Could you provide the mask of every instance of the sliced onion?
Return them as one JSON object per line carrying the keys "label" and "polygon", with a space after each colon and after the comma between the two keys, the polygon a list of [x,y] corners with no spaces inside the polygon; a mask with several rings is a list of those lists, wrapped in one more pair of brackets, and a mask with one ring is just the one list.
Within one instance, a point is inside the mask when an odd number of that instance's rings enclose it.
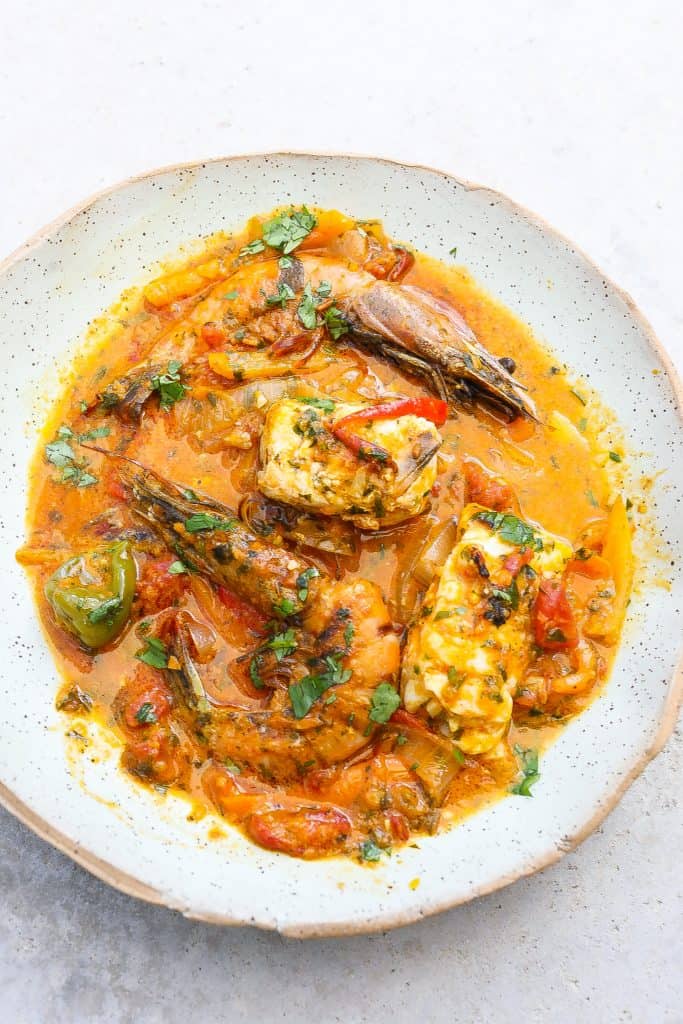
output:
{"label": "sliced onion", "polygon": [[412,571],[416,579],[425,587],[430,585],[438,568],[444,564],[456,542],[457,536],[457,519],[449,518],[435,527],[428,537],[424,547],[420,553]]}

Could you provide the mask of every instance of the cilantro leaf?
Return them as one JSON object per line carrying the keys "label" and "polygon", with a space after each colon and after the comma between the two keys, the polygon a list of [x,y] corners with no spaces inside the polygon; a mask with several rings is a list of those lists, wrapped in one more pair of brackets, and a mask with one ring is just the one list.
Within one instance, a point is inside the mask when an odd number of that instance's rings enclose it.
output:
{"label": "cilantro leaf", "polygon": [[266,243],[273,248],[279,249],[285,256],[296,249],[301,242],[306,238],[317,224],[317,220],[304,205],[299,211],[293,208],[288,212],[284,212],[264,223],[263,228],[263,238]]}
{"label": "cilantro leaf", "polygon": [[543,548],[543,543],[541,539],[527,523],[512,514],[484,510],[475,514],[474,519],[487,523],[494,531],[498,532],[502,540],[515,545],[530,548],[540,552]]}
{"label": "cilantro leaf", "polygon": [[321,398],[314,396],[303,396],[296,399],[299,402],[314,407],[318,408],[327,413],[331,413],[336,409],[336,404],[333,400],[325,398]]}
{"label": "cilantro leaf", "polygon": [[360,847],[360,859],[367,862],[377,862],[380,860],[382,851],[373,840],[365,840]]}
{"label": "cilantro leaf", "polygon": [[175,560],[168,568],[169,574],[173,575],[177,575],[187,573],[188,569],[186,565],[180,560]]}
{"label": "cilantro leaf", "polygon": [[311,566],[299,575],[296,582],[297,588],[297,595],[301,603],[305,603],[308,597],[310,580],[315,578],[319,575],[318,568]]}
{"label": "cilantro leaf", "polygon": [[316,701],[332,686],[345,683],[350,679],[352,674],[351,670],[342,668],[339,655],[328,655],[323,659],[327,670],[316,675],[308,675],[289,687],[289,696],[295,718],[300,719],[306,715]]}
{"label": "cilantro leaf", "polygon": [[160,407],[167,412],[174,404],[185,396],[187,390],[186,386],[182,383],[180,375],[181,363],[177,361],[169,361],[166,373],[152,377],[151,382],[152,389],[159,392],[160,400]]}
{"label": "cilantro leaf", "polygon": [[274,634],[262,647],[272,650],[275,655],[276,661],[281,661],[296,650],[298,645],[294,629],[290,628],[283,632]]}
{"label": "cilantro leaf", "polygon": [[87,617],[90,624],[97,624],[112,619],[120,609],[122,605],[122,598],[117,596],[113,596],[103,601],[89,612]]}
{"label": "cilantro leaf", "polygon": [[312,329],[316,327],[317,323],[317,307],[318,303],[312,292],[310,283],[306,283],[301,300],[297,308],[297,315],[303,326],[307,329]]}
{"label": "cilantro leaf", "polygon": [[531,788],[541,777],[538,768],[538,754],[536,750],[532,748],[524,748],[515,743],[514,752],[519,760],[523,778],[513,785],[510,790],[513,794],[528,797],[532,797]]}
{"label": "cilantro leaf", "polygon": [[324,312],[323,317],[326,326],[333,340],[337,340],[344,335],[348,333],[350,328],[348,323],[341,311],[334,304]]}
{"label": "cilantro leaf", "polygon": [[155,724],[158,720],[153,705],[149,702],[144,702],[139,708],[135,715],[137,721],[142,724]]}
{"label": "cilantro leaf", "polygon": [[266,297],[266,303],[268,307],[280,306],[280,308],[284,309],[287,302],[294,298],[295,293],[289,285],[285,283],[279,283],[277,292],[271,295]]}
{"label": "cilantro leaf", "polygon": [[234,530],[236,526],[235,520],[228,520],[206,513],[196,513],[185,520],[184,525],[187,532],[192,533],[217,529],[224,530]]}
{"label": "cilantro leaf", "polygon": [[379,723],[386,723],[397,709],[400,703],[400,698],[397,692],[391,684],[385,682],[378,685],[374,691],[371,702],[371,709],[368,717],[373,721]]}
{"label": "cilantro leaf", "polygon": [[154,636],[145,638],[145,647],[141,649],[136,653],[135,657],[139,660],[148,665],[155,668],[162,669],[166,668],[168,664],[168,658],[166,644],[159,638]]}
{"label": "cilantro leaf", "polygon": [[59,467],[65,467],[75,459],[75,453],[69,444],[64,440],[59,440],[49,443],[45,447],[45,454],[48,461]]}
{"label": "cilantro leaf", "polygon": [[254,239],[241,248],[239,256],[257,254],[265,250],[265,242],[261,239]]}

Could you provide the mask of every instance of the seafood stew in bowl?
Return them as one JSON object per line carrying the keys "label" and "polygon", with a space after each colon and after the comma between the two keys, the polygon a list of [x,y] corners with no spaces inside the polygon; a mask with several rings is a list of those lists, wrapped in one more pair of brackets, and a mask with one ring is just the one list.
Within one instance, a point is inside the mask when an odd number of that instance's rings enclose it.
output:
{"label": "seafood stew in bowl", "polygon": [[117,331],[82,357],[51,414],[32,468],[28,543],[18,553],[34,582],[37,605],[64,680],[56,705],[65,715],[90,716],[113,730],[122,745],[121,766],[143,785],[187,795],[194,805],[212,810],[263,848],[308,859],[343,856],[372,864],[421,835],[442,831],[502,795],[529,799],[540,776],[539,757],[570,718],[586,708],[607,678],[616,652],[633,579],[632,526],[621,488],[626,452],[612,417],[589,390],[578,385],[512,313],[485,293],[462,267],[438,261],[387,237],[380,223],[303,205],[252,218],[246,228],[150,282],[128,307]]}

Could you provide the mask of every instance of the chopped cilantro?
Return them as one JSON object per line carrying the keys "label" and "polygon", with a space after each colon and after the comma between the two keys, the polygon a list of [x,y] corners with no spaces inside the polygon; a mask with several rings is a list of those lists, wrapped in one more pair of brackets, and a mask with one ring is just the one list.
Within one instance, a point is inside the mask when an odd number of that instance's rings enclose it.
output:
{"label": "chopped cilantro", "polygon": [[155,724],[158,720],[152,703],[148,702],[144,702],[139,708],[135,715],[137,721],[142,724]]}
{"label": "chopped cilantro", "polygon": [[123,599],[117,596],[113,596],[103,601],[89,612],[87,616],[88,622],[92,624],[97,624],[111,620],[118,612],[121,608]]}
{"label": "chopped cilantro", "polygon": [[298,646],[294,629],[290,628],[283,632],[275,634],[262,646],[273,651],[277,662],[279,662],[294,652]]}
{"label": "chopped cilantro", "polygon": [[295,610],[295,605],[289,598],[284,598],[278,603],[273,604],[273,610],[286,617],[292,614]]}
{"label": "chopped cilantro", "polygon": [[620,463],[622,460],[622,456],[618,453],[614,451],[609,451],[609,458],[616,463]]}
{"label": "chopped cilantro", "polygon": [[188,572],[187,566],[180,560],[176,560],[169,566],[168,570],[169,574],[174,575],[184,574]]}
{"label": "chopped cilantro", "polygon": [[451,617],[455,612],[451,609],[443,609],[436,613],[434,617],[434,621],[440,621]]}
{"label": "chopped cilantro", "polygon": [[523,748],[519,745],[515,743],[514,750],[514,754],[518,757],[523,777],[511,787],[511,792],[517,795],[528,797],[534,796],[530,791],[532,786],[540,779],[540,774],[538,770],[538,754],[536,750],[532,748]]}
{"label": "chopped cilantro", "polygon": [[287,302],[293,298],[294,298],[294,292],[288,284],[279,282],[277,292],[271,295],[266,297],[266,303],[269,307],[280,306],[280,308],[284,309]]}
{"label": "chopped cilantro", "polygon": [[400,698],[397,692],[391,684],[385,682],[379,684],[374,690],[371,702],[371,709],[368,717],[373,721],[379,723],[386,723],[397,709],[400,703]]}
{"label": "chopped cilantro", "polygon": [[449,255],[456,257],[457,255],[457,245],[449,250]]}
{"label": "chopped cilantro", "polygon": [[318,301],[312,292],[310,283],[306,283],[301,300],[297,308],[297,314],[300,321],[306,329],[312,329],[316,327],[317,323],[317,309]]}
{"label": "chopped cilantro", "polygon": [[366,862],[377,862],[380,860],[382,851],[378,845],[373,841],[368,839],[361,844],[360,849],[360,859]]}
{"label": "chopped cilantro", "polygon": [[309,587],[310,580],[315,578],[319,575],[318,568],[311,566],[300,574],[296,582],[297,588],[297,595],[301,603],[305,603],[308,597]]}
{"label": "chopped cilantro", "polygon": [[333,340],[337,340],[341,337],[349,332],[349,325],[342,313],[334,304],[324,312],[323,317],[326,326]]}
{"label": "chopped cilantro", "polygon": [[235,520],[228,520],[206,513],[196,513],[185,520],[184,525],[187,532],[192,533],[217,529],[224,530],[233,530],[236,526]]}
{"label": "chopped cilantro", "polygon": [[326,398],[321,398],[314,396],[303,396],[296,399],[299,402],[314,407],[318,408],[327,413],[331,413],[336,409],[336,404],[333,400]]}
{"label": "chopped cilantro", "polygon": [[265,250],[265,244],[263,239],[254,239],[241,248],[239,256],[257,254]]}
{"label": "chopped cilantro", "polygon": [[513,514],[496,512],[486,510],[477,513],[473,518],[487,523],[495,531],[499,533],[501,539],[515,545],[531,548],[537,551],[543,550],[543,543],[540,537],[536,535],[531,527]]}
{"label": "chopped cilantro", "polygon": [[139,660],[155,668],[162,669],[167,667],[168,662],[167,649],[165,643],[157,637],[147,637],[145,640],[145,647],[138,651],[135,656]]}
{"label": "chopped cilantro", "polygon": [[263,239],[269,246],[280,250],[285,256],[295,250],[317,225],[316,217],[303,205],[300,210],[292,209],[280,214],[263,224]]}
{"label": "chopped cilantro", "polygon": [[327,655],[323,660],[326,666],[326,671],[318,674],[307,676],[289,687],[289,696],[295,718],[300,719],[306,715],[316,701],[332,686],[346,683],[352,676],[351,670],[342,668],[339,655]]}
{"label": "chopped cilantro", "polygon": [[237,289],[233,289],[222,296],[223,300],[233,300],[237,298],[239,293]]}
{"label": "chopped cilantro", "polygon": [[257,654],[251,658],[249,665],[249,674],[252,684],[258,689],[264,688],[264,682],[259,672],[262,660],[261,655]]}
{"label": "chopped cilantro", "polygon": [[180,372],[182,364],[172,359],[168,364],[166,373],[152,377],[151,382],[152,389],[159,392],[160,406],[164,411],[168,411],[174,404],[185,396],[187,389],[181,380]]}

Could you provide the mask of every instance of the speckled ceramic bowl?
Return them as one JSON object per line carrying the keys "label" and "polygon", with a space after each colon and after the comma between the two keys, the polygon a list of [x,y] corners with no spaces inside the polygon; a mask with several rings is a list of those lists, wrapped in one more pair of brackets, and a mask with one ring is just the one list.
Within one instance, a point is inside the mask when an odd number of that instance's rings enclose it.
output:
{"label": "speckled ceramic bowl", "polygon": [[[362,932],[403,924],[492,890],[551,863],[593,830],[665,740],[673,725],[682,685],[677,663],[681,629],[683,522],[683,433],[678,406],[681,391],[669,361],[634,304],[568,241],[504,196],[429,169],[358,157],[277,154],[234,158],[158,171],[109,189],[56,220],[0,267],[0,469],[3,496],[1,562],[7,601],[0,625],[0,801],[35,831],[97,875],[128,893],[178,909],[191,916],[225,924],[249,923],[299,936]],[[13,557],[24,536],[27,469],[46,404],[57,389],[56,369],[67,364],[89,322],[130,285],[151,277],[156,263],[197,237],[241,225],[247,216],[288,201],[339,208],[360,218],[381,217],[390,233],[441,259],[457,244],[458,257],[490,292],[516,311],[569,366],[586,375],[625,425],[635,476],[657,477],[649,500],[659,530],[668,543],[663,571],[672,589],[647,584],[634,596],[619,656],[605,693],[565,730],[544,759],[533,799],[505,799],[450,831],[400,851],[374,870],[344,861],[303,862],[261,850],[235,834],[211,842],[208,821],[190,822],[184,801],[162,798],[135,785],[116,768],[118,750],[93,734],[89,754],[70,757],[64,723],[54,709],[57,676],[36,617],[27,580]]]}

